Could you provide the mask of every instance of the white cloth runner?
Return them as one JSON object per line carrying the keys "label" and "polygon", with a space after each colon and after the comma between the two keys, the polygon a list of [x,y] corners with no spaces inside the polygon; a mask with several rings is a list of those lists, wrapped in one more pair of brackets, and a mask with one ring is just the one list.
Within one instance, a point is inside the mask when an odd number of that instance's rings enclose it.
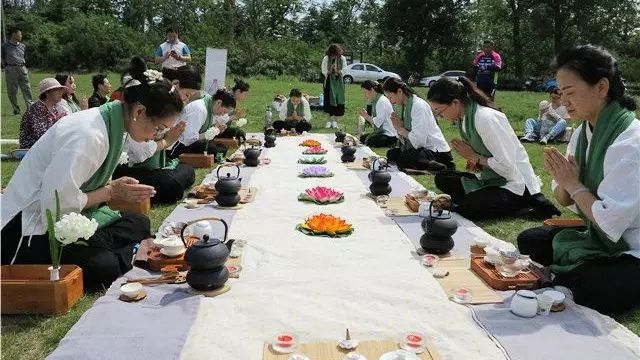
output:
{"label": "white cloth runner", "polygon": [[[232,290],[223,296],[203,299],[195,323],[191,329],[182,353],[182,359],[261,359],[263,341],[269,341],[278,331],[292,331],[298,334],[302,342],[339,340],[347,326],[356,339],[397,338],[405,330],[419,330],[432,338],[444,359],[502,359],[503,355],[472,319],[467,308],[450,302],[436,281],[410,255],[413,248],[403,231],[370,200],[364,197],[366,189],[358,176],[338,162],[340,155],[326,135],[314,135],[329,151],[326,157],[335,177],[319,179],[303,179],[296,176],[304,166],[296,163],[304,148],[298,146],[302,138],[279,138],[275,149],[270,154],[271,166],[258,168],[251,178],[250,185],[258,188],[258,198],[236,214],[231,227],[231,236],[249,240],[244,253],[242,278],[232,283]],[[295,230],[295,226],[306,217],[319,212],[331,213],[342,217],[354,225],[355,231],[350,237],[334,239],[307,236]],[[297,195],[305,189],[317,185],[330,186],[345,193],[345,203],[321,206],[297,201]]]}

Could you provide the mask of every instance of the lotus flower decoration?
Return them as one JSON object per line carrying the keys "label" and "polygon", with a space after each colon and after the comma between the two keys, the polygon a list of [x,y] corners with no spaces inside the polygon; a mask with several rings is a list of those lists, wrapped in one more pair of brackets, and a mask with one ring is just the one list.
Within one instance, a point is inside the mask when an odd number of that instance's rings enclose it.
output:
{"label": "lotus flower decoration", "polygon": [[308,235],[335,237],[341,237],[350,235],[354,230],[351,224],[347,223],[344,219],[331,215],[321,213],[306,219],[304,223],[298,225],[296,229]]}
{"label": "lotus flower decoration", "polygon": [[299,174],[300,177],[331,177],[335,175],[326,167],[324,166],[308,166],[303,169],[302,173]]}
{"label": "lotus flower decoration", "polygon": [[321,143],[319,141],[311,139],[306,139],[308,140],[304,140],[301,144],[300,142],[300,146],[311,147],[320,147],[321,145]]}
{"label": "lotus flower decoration", "polygon": [[323,148],[320,146],[312,146],[314,147],[310,147],[303,152],[303,154],[316,155],[322,155],[327,153],[327,150]]}
{"label": "lotus flower decoration", "polygon": [[321,205],[335,203],[339,203],[344,201],[344,195],[340,192],[328,187],[319,186],[313,188],[307,189],[302,193],[298,196],[298,200],[303,201],[313,202]]}
{"label": "lotus flower decoration", "polygon": [[325,164],[328,162],[327,161],[323,156],[319,156],[317,157],[304,157],[299,159],[298,162],[300,164]]}

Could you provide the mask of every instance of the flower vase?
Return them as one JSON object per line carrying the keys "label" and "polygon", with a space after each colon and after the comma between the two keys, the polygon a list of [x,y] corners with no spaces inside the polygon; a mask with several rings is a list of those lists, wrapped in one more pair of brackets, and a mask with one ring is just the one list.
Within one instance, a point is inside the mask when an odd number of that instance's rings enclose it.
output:
{"label": "flower vase", "polygon": [[60,276],[59,272],[60,270],[60,266],[58,266],[54,268],[53,266],[49,266],[48,268],[50,275],[50,279],[51,281],[55,281],[60,280]]}

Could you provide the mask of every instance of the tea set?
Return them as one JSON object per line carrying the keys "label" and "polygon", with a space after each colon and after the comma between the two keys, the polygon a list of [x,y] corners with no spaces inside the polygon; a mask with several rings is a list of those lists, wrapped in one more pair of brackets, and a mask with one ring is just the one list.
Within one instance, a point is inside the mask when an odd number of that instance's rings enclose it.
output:
{"label": "tea set", "polygon": [[512,313],[518,316],[526,318],[531,318],[537,315],[548,315],[550,311],[561,311],[564,307],[565,294],[556,290],[547,290],[539,294],[529,290],[518,290],[513,296],[510,303],[510,309]]}

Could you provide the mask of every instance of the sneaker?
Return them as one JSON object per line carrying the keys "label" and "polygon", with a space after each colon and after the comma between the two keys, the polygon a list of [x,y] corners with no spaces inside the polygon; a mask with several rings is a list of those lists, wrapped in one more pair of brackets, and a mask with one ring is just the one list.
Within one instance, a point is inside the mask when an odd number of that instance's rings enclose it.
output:
{"label": "sneaker", "polygon": [[337,129],[338,128],[338,124],[337,121],[333,121],[332,123],[332,127]]}
{"label": "sneaker", "polygon": [[332,127],[332,123],[331,121],[327,121],[325,128],[329,129],[330,128]]}
{"label": "sneaker", "polygon": [[539,143],[545,145],[547,144],[549,140],[548,141],[548,137],[544,136],[546,137],[542,137],[539,142],[541,142]]}
{"label": "sneaker", "polygon": [[522,137],[519,139],[523,142],[534,142],[536,140],[534,135],[530,133],[528,134],[526,134]]}

